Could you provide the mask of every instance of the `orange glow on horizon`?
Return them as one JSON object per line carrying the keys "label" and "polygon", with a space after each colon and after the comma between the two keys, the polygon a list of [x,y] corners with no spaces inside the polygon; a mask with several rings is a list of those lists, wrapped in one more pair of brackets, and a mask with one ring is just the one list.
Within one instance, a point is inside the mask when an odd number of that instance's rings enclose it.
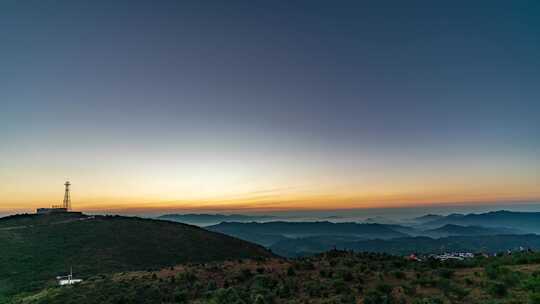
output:
{"label": "orange glow on horizon", "polygon": [[[519,195],[515,195],[511,189],[494,193],[469,191],[455,192],[444,191],[429,193],[377,193],[367,194],[343,193],[276,193],[272,191],[260,191],[255,193],[219,198],[180,200],[159,200],[111,197],[95,198],[77,198],[76,194],[73,200],[74,209],[89,212],[140,212],[179,211],[184,210],[189,211],[254,212],[277,211],[312,210],[333,210],[383,208],[414,207],[429,206],[475,205],[520,202],[540,202],[540,191],[523,192]],[[18,206],[1,205],[0,211],[7,211],[14,210],[32,212],[35,208],[49,206],[45,203],[41,202],[26,203],[23,209]]]}
{"label": "orange glow on horizon", "polygon": [[[387,174],[358,171],[364,174],[325,175],[320,173],[310,176],[308,171],[301,174],[261,174],[256,175],[235,173],[228,175],[224,172],[216,175],[209,169],[208,173],[192,179],[188,173],[163,171],[158,174],[108,175],[83,175],[72,177],[72,203],[75,210],[88,211],[123,211],[127,210],[152,211],[166,210],[237,211],[253,212],[299,210],[324,210],[436,206],[458,204],[476,204],[512,202],[540,202],[540,178],[536,170],[529,170],[527,174],[509,173],[505,176],[492,174],[469,175],[445,172],[435,172],[408,174],[397,171]],[[32,212],[39,207],[46,207],[62,202],[64,177],[56,176],[53,184],[47,174],[33,175],[22,174],[17,178],[11,178],[0,184],[0,213]]]}

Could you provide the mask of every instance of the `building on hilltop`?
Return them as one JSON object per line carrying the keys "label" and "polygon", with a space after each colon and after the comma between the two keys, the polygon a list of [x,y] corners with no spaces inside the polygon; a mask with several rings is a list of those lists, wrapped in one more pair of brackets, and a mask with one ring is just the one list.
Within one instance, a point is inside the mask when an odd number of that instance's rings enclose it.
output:
{"label": "building on hilltop", "polygon": [[49,208],[37,208],[36,213],[40,214],[63,213],[72,211],[71,210],[71,206],[70,189],[69,190],[70,185],[71,185],[69,181],[66,181],[64,185],[65,187],[65,192],[64,196],[63,203],[62,205],[53,205]]}
{"label": "building on hilltop", "polygon": [[51,208],[37,208],[36,211],[37,214],[43,214],[60,213],[64,213],[69,211],[65,208],[61,207],[57,207],[53,205]]}

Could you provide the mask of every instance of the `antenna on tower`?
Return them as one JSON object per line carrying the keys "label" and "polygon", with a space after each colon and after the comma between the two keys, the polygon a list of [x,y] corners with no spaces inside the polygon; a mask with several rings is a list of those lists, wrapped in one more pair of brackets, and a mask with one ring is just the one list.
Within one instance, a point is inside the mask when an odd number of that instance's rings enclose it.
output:
{"label": "antenna on tower", "polygon": [[71,209],[71,205],[70,192],[69,188],[71,184],[70,183],[69,181],[66,181],[64,185],[65,185],[65,193],[63,203],[63,208],[64,208],[68,211],[72,210]]}

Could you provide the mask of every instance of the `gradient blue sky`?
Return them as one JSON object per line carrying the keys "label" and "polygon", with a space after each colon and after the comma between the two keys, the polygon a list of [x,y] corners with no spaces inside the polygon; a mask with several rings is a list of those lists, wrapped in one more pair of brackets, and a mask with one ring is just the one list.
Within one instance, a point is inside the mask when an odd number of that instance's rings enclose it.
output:
{"label": "gradient blue sky", "polygon": [[1,1],[0,5],[0,209],[29,209],[61,200],[63,179],[70,178],[74,186],[74,199],[83,208],[261,208],[344,208],[413,205],[419,203],[538,200],[540,190],[540,2],[534,1],[347,1]]}

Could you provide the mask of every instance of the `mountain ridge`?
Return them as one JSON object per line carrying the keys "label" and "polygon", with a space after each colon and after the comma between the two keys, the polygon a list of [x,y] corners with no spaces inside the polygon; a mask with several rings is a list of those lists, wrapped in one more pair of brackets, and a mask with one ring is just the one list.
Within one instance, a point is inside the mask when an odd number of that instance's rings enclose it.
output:
{"label": "mountain ridge", "polygon": [[540,212],[522,212],[503,210],[501,210],[483,213],[453,214],[422,224],[427,227],[432,227],[443,226],[447,224],[466,225],[482,226],[495,228],[499,227],[512,228],[531,233],[540,233]]}
{"label": "mountain ridge", "polygon": [[422,231],[428,236],[441,237],[441,236],[460,235],[464,236],[469,235],[474,235],[478,236],[487,235],[510,234],[524,234],[524,232],[515,229],[502,227],[487,227],[471,225],[469,226],[465,226],[453,224],[446,224],[446,225],[436,228]]}
{"label": "mountain ridge", "polygon": [[540,249],[540,236],[535,234],[525,234],[523,235],[488,235],[480,237],[476,236],[452,236],[440,238],[434,238],[422,236],[388,239],[389,240],[373,239],[356,241],[334,242],[319,242],[313,238],[304,238],[293,240],[290,239],[278,242],[271,246],[271,250],[277,254],[289,257],[308,256],[336,248],[343,250],[351,250],[359,252],[374,252],[398,255],[408,255],[412,253],[421,253],[425,254],[457,251],[470,252],[482,252],[493,253],[506,251],[507,249],[529,248],[537,250]]}
{"label": "mountain ridge", "polygon": [[225,221],[236,222],[266,221],[274,219],[276,217],[265,215],[254,215],[232,214],[223,214],[215,213],[217,214],[193,213],[188,213],[186,214],[164,214],[156,217],[156,219],[173,221],[196,225],[201,226],[205,226],[218,224]]}

